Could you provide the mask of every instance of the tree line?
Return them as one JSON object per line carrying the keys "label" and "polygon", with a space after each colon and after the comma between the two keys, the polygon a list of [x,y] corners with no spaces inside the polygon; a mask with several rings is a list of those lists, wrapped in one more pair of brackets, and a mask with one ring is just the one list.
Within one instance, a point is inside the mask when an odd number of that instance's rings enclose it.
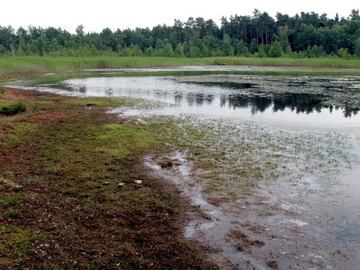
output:
{"label": "tree line", "polygon": [[360,57],[360,17],[359,10],[352,10],[347,18],[342,17],[328,18],[327,14],[309,13],[302,12],[293,16],[277,13],[274,18],[267,13],[255,9],[252,16],[241,16],[235,15],[228,18],[222,17],[219,27],[212,19],[206,20],[200,17],[195,18],[191,17],[185,22],[175,19],[173,26],[159,25],[152,28],[142,28],[119,30],[113,31],[107,27],[99,33],[92,32],[86,33],[83,25],[77,26],[76,33],[72,34],[65,29],[50,27],[44,29],[40,27],[30,26],[26,30],[22,27],[16,30],[9,26],[0,26],[0,56],[96,56],[100,55],[125,56],[148,56],[187,57],[191,58],[200,57],[225,56],[256,57],[292,57],[296,58],[331,57],[351,58]]}

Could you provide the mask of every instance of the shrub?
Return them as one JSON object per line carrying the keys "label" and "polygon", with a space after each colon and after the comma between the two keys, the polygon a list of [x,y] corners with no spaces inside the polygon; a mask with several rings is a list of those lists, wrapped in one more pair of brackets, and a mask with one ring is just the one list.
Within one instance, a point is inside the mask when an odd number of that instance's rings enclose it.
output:
{"label": "shrub", "polygon": [[17,103],[12,104],[8,104],[0,105],[0,114],[4,114],[10,116],[8,115],[13,115],[18,113],[23,112],[26,110],[26,106],[22,101],[18,101]]}
{"label": "shrub", "polygon": [[283,53],[280,42],[278,41],[274,41],[270,48],[269,53],[270,57],[275,58],[281,57],[283,54]]}

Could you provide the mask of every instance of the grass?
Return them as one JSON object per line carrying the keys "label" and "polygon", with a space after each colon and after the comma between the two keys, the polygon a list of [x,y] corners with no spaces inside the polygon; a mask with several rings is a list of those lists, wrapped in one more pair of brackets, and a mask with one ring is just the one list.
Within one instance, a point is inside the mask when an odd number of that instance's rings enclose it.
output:
{"label": "grass", "polygon": [[[118,158],[122,158],[128,155],[140,152],[140,153],[148,150],[155,145],[158,140],[156,134],[150,134],[147,127],[138,125],[130,124],[125,124],[121,125],[117,124],[109,124],[102,127],[103,131],[101,135],[92,137],[93,139],[98,141],[98,146],[95,150],[102,152],[106,152],[111,155]],[[111,148],[102,145],[107,142],[109,141],[113,141]]]}
{"label": "grass", "polygon": [[20,228],[12,225],[8,226],[0,225],[0,266],[9,265],[9,262],[15,264],[21,262],[24,256],[30,245],[30,241],[35,240],[36,236],[30,232],[30,230]]}
{"label": "grass", "polygon": [[[15,78],[29,78],[42,77],[42,82],[55,82],[67,78],[83,76],[79,72],[88,69],[140,68],[185,66],[198,65],[202,66],[211,65],[225,65],[229,66],[233,65],[250,66],[283,67],[289,67],[300,68],[305,67],[311,70],[304,70],[292,71],[292,75],[297,74],[301,75],[308,74],[334,74],[348,74],[352,75],[359,74],[360,60],[348,60],[337,58],[302,59],[282,58],[251,58],[229,57],[199,58],[177,58],[155,57],[60,57],[56,58],[50,57],[17,57],[15,58],[2,58],[0,62],[0,80],[5,82]],[[280,73],[279,71],[267,72],[262,71],[263,75],[267,74],[271,75]],[[243,71],[243,73],[249,74],[258,74],[260,71]],[[166,74],[165,70],[164,72],[158,74]],[[126,75],[131,75],[131,73],[126,73]],[[42,75],[49,74],[46,76]]]}
{"label": "grass", "polygon": [[8,104],[6,104],[0,105],[0,114],[3,114],[8,116],[10,115],[14,115],[25,111],[26,109],[26,105],[21,101],[17,101],[16,103]]}
{"label": "grass", "polygon": [[0,136],[1,139],[0,144],[5,146],[8,145],[14,145],[12,146],[18,145],[24,142],[25,138],[24,135],[36,132],[38,125],[35,123],[30,123],[18,122],[16,123],[12,123],[11,126],[11,132],[7,132],[2,136]]}

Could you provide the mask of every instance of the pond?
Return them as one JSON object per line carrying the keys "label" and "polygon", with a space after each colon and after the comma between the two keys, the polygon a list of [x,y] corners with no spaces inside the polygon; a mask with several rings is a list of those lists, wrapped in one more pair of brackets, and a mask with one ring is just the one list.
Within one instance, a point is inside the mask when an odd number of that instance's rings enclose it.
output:
{"label": "pond", "polygon": [[[330,93],[327,85],[320,86],[305,77],[308,91],[304,91],[304,84],[291,82],[291,78],[285,81],[283,77],[267,79],[263,76],[247,76],[242,83],[229,81],[233,77],[221,76],[198,76],[189,78],[163,77],[126,77],[74,79],[65,81],[61,85],[52,86],[88,96],[123,96],[150,99],[176,105],[167,109],[169,114],[184,113],[199,114],[209,116],[235,118],[254,121],[281,126],[287,126],[296,128],[319,127],[331,129],[341,129],[356,130],[360,125],[360,117],[356,117],[359,108],[351,108],[346,104],[329,98]],[[283,88],[281,92],[272,92],[272,87]],[[269,85],[264,86],[264,81],[268,80]],[[341,89],[345,94],[345,89]]]}
{"label": "pond", "polygon": [[[212,74],[195,76],[97,77],[67,80],[55,85],[39,88],[48,91],[86,96],[130,97],[154,101],[160,105],[152,109],[114,108],[111,113],[119,113],[119,117],[134,117],[142,123],[151,123],[158,121],[167,124],[173,116],[177,124],[179,141],[174,141],[175,149],[180,149],[180,145],[190,145],[186,151],[177,151],[159,159],[169,160],[178,165],[165,169],[160,167],[158,155],[146,157],[144,163],[149,168],[149,172],[176,184],[185,196],[205,214],[201,217],[194,215],[185,228],[184,235],[214,248],[211,255],[218,260],[223,269],[269,269],[277,265],[282,269],[338,269],[342,268],[355,269],[360,262],[360,183],[358,179],[360,159],[360,100],[360,77],[259,76],[254,75]],[[200,135],[193,130],[207,131]],[[164,141],[169,136],[164,130]],[[211,169],[206,169],[206,164],[212,164]]]}

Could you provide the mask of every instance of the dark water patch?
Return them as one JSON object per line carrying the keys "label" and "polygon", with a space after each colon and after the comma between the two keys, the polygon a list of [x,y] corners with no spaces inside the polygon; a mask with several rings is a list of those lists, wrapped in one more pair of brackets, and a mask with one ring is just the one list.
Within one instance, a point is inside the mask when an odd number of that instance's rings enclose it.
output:
{"label": "dark water patch", "polygon": [[289,83],[288,81],[288,86],[291,87],[298,87],[306,85],[306,82],[304,81],[290,81]]}
{"label": "dark water patch", "polygon": [[217,86],[234,89],[239,89],[237,90],[244,89],[257,88],[257,84],[253,83],[243,83],[227,81],[221,81],[217,82],[188,82],[194,84],[198,84],[206,86]]}
{"label": "dark water patch", "polygon": [[[356,116],[360,109],[358,108],[354,108],[347,106],[345,106],[341,109],[343,109],[345,119],[346,118],[350,118],[354,116]],[[332,108],[334,107],[330,106],[331,110],[332,110]]]}
{"label": "dark water patch", "polygon": [[329,108],[323,106],[322,101],[327,97],[323,95],[311,94],[287,93],[280,93],[282,94],[266,95],[253,95],[239,94],[221,95],[220,99],[221,101],[221,108],[227,105],[231,108],[235,109],[242,108],[251,108],[251,113],[254,114],[263,112],[271,107],[273,112],[283,111],[287,108],[298,113],[305,113],[307,114],[315,112],[320,112],[324,108]]}
{"label": "dark water patch", "polygon": [[280,94],[275,94],[273,102],[274,103],[273,110],[275,112],[280,111],[284,111],[286,107],[291,109],[291,111],[296,111],[296,113],[311,113],[315,111],[320,112],[323,107],[321,102],[327,97],[323,95],[314,94],[290,93],[282,93]]}

